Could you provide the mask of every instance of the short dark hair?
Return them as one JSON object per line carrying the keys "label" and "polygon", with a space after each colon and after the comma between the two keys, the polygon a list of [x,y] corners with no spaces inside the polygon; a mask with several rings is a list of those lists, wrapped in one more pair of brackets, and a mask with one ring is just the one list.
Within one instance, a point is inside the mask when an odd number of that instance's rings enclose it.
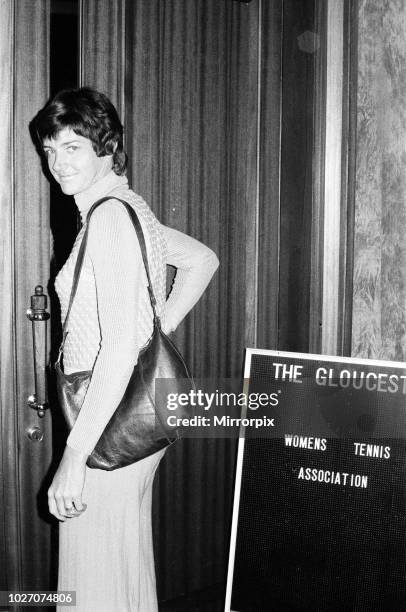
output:
{"label": "short dark hair", "polygon": [[45,138],[55,138],[59,131],[65,128],[70,128],[77,134],[91,140],[94,150],[98,156],[113,155],[113,171],[119,175],[125,174],[127,163],[127,156],[123,147],[123,128],[117,112],[114,106],[104,94],[88,87],[82,87],[78,89],[66,89],[59,92],[39,111],[33,121],[33,126],[35,134],[41,149]]}

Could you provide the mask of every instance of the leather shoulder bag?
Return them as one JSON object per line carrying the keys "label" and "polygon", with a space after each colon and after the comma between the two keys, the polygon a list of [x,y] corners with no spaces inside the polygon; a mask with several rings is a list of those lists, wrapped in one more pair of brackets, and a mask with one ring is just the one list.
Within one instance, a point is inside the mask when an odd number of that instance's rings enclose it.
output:
{"label": "leather shoulder bag", "polygon": [[[151,281],[143,232],[137,215],[132,207],[125,201],[115,197],[105,197],[93,204],[87,216],[86,227],[78,253],[68,308],[63,327],[61,344],[55,365],[58,395],[62,410],[69,429],[73,427],[84,400],[92,375],[92,370],[64,374],[61,362],[64,345],[68,331],[68,320],[78,284],[87,242],[90,218],[94,210],[106,200],[116,199],[125,206],[137,233],[146,274],[153,318],[153,333],[148,343],[139,353],[137,363],[134,368],[123,397],[108,423],[95,448],[88,458],[87,465],[92,468],[112,470],[129,465],[156,452],[177,440],[180,436],[179,428],[168,426],[166,407],[159,401],[155,402],[155,380],[165,378],[176,379],[184,392],[186,378],[189,382],[189,388],[193,388],[193,380],[186,364],[176,346],[162,331],[160,320],[156,311],[156,302]],[[180,406],[176,415],[180,417],[186,416],[187,408]]]}

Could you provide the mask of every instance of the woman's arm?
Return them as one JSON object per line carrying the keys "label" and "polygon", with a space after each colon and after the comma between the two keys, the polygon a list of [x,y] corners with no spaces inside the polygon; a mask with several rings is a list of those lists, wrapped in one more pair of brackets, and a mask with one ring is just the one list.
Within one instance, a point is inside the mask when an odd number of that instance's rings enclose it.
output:
{"label": "woman's arm", "polygon": [[85,479],[85,465],[88,454],[92,451],[125,391],[138,355],[137,318],[139,307],[140,286],[143,281],[143,264],[138,240],[127,212],[119,202],[113,200],[96,209],[91,218],[88,237],[87,250],[92,262],[96,286],[99,324],[101,337],[100,349],[95,362],[90,383],[77,420],[68,438],[64,453],[48,492],[48,501],[51,514],[62,521],[79,516],[87,507],[82,502],[82,495]]}
{"label": "woman's arm", "polygon": [[167,263],[177,268],[176,276],[166,304],[165,315],[165,332],[169,333],[175,330],[178,325],[200,298],[210,281],[219,264],[218,258],[212,250],[197,240],[181,232],[166,226],[161,226],[167,243]]}

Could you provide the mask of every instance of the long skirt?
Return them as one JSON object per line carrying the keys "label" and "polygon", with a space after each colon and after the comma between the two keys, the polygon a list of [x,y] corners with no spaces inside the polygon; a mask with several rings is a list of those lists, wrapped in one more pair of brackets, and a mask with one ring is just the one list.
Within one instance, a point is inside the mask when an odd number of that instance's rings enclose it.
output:
{"label": "long skirt", "polygon": [[[157,602],[151,519],[152,489],[155,472],[165,449],[133,464],[111,472],[86,468],[86,479],[82,499],[88,506],[81,516],[69,519],[60,523],[59,540],[59,557],[58,590],[77,592],[75,612],[158,612]],[[57,607],[58,612],[64,612],[68,607]]]}

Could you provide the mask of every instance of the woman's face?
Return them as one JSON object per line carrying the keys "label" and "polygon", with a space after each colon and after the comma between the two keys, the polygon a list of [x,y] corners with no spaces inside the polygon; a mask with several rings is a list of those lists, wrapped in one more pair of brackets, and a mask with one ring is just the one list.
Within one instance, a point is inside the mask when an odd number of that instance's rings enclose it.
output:
{"label": "woman's face", "polygon": [[63,192],[68,195],[75,195],[81,193],[109,172],[112,166],[112,156],[97,157],[90,140],[77,134],[71,128],[64,128],[52,139],[44,139],[43,146],[49,168],[54,178],[60,185]]}

